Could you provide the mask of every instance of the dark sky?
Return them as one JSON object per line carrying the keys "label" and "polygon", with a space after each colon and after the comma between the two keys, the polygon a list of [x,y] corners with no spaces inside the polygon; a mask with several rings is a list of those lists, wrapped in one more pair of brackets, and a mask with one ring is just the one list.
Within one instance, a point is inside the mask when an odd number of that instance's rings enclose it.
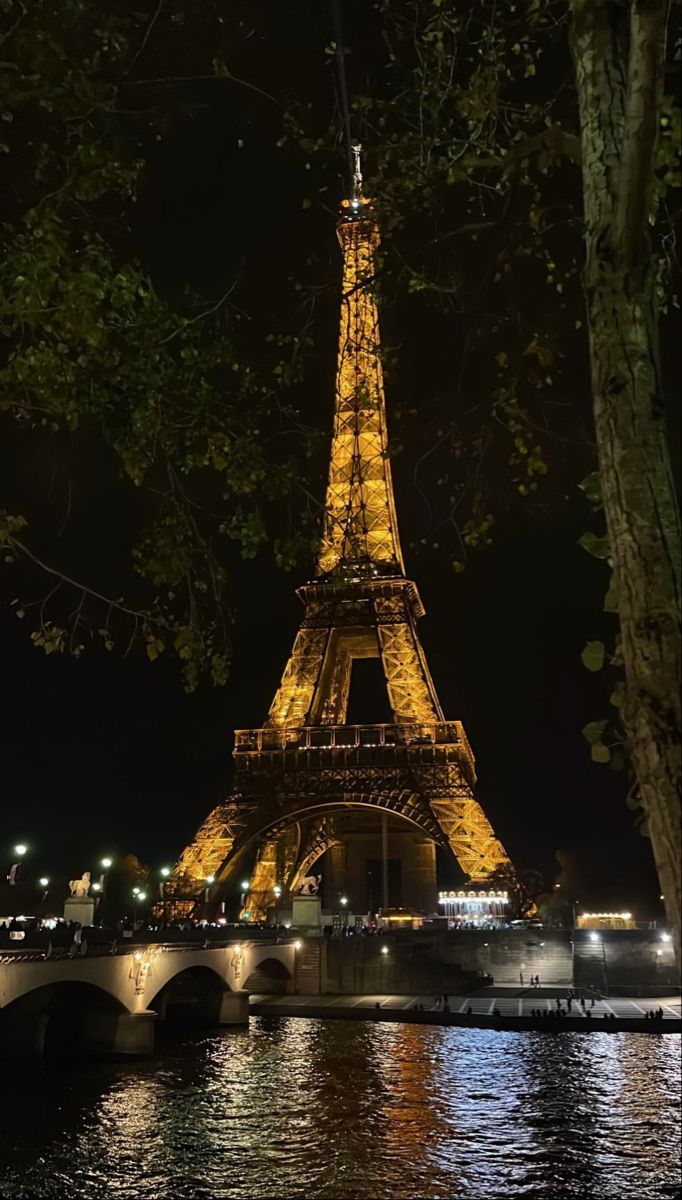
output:
{"label": "dark sky", "polygon": [[[473,556],[465,574],[455,575],[446,557],[433,552],[414,559],[405,545],[408,573],[418,581],[427,612],[420,631],[446,717],[463,719],[479,765],[479,797],[515,863],[553,871],[556,848],[574,851],[585,883],[582,903],[631,907],[654,915],[658,893],[648,841],[638,835],[625,803],[626,777],[591,762],[581,727],[606,714],[607,682],[583,669],[579,655],[586,639],[609,636],[608,620],[600,613],[605,584],[604,568],[575,544],[589,521],[585,504],[575,493],[545,517],[519,514],[502,526],[490,548]],[[96,648],[79,661],[33,649],[26,628],[6,611],[12,580],[2,580],[0,722],[3,857],[19,838],[30,844],[35,872],[78,874],[103,854],[133,852],[154,867],[173,862],[207,811],[230,790],[232,729],[263,722],[302,612],[292,590],[306,576],[285,576],[264,555],[232,569],[237,613],[233,674],[224,690],[203,686],[195,696],[184,694],[176,663],[164,658],[152,665],[138,652],[126,660]],[[234,143],[246,130],[250,166],[263,207],[249,210],[251,286],[256,299],[268,285],[268,253],[289,236],[294,218],[287,169],[278,165],[271,144],[241,98],[215,103],[171,132],[148,172],[146,203],[137,231],[142,252],[160,287],[171,289],[189,281],[210,291],[227,277],[235,232],[224,216],[235,181]],[[322,379],[327,393],[319,396],[319,423],[330,428],[335,334],[330,311],[317,327],[317,389]],[[295,244],[296,253],[318,253],[329,282],[339,278],[332,219],[321,212],[304,234]],[[117,545],[116,515],[107,505],[105,475],[90,486],[101,491],[90,518],[79,516],[84,544]],[[281,34],[282,46],[297,41],[298,70],[318,55],[325,22],[301,21]],[[399,525],[410,530],[418,506],[410,464],[397,459],[394,471]],[[256,42],[250,48],[255,79],[277,79],[277,65],[258,58]],[[407,345],[408,373],[418,375],[422,345]],[[16,490],[28,479],[19,456]],[[263,5],[274,22],[282,7]]]}

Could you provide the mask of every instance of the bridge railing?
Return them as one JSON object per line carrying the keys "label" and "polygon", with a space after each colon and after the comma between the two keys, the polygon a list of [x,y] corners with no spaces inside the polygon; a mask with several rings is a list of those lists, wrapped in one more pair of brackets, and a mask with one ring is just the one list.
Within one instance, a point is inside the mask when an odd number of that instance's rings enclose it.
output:
{"label": "bridge railing", "polygon": [[162,952],[214,949],[228,949],[238,942],[258,942],[275,945],[288,945],[295,941],[295,935],[286,930],[279,933],[240,926],[230,930],[188,931],[169,938],[168,931],[139,931],[129,938],[117,933],[106,939],[102,936],[103,931],[96,928],[94,937],[90,937],[88,929],[83,929],[82,942],[54,942],[47,931],[30,932],[22,942],[9,947],[0,947],[0,965],[32,961],[54,961],[128,954],[147,949]]}

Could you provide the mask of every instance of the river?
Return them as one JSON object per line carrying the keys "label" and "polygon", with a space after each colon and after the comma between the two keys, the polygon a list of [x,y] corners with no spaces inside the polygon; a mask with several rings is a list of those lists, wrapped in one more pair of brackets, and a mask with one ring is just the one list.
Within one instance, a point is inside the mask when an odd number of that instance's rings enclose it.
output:
{"label": "river", "polygon": [[544,1197],[655,1198],[680,1194],[680,1035],[521,1033],[402,1024],[271,1017],[252,1019],[248,1031],[211,1032],[168,1043],[154,1058],[138,1062],[94,1060],[3,1071],[0,1087],[0,1193],[1,1197],[161,1200],[259,1200],[294,1197],[369,1200]]}

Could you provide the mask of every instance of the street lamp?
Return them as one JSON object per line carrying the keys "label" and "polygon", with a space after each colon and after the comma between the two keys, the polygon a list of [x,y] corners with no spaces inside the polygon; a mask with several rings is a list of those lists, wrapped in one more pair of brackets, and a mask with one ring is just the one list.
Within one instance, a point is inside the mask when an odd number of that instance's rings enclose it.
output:
{"label": "street lamp", "polygon": [[343,915],[343,920],[339,922],[344,928],[347,927],[346,907],[348,903],[348,898],[345,896],[341,896],[340,899],[341,911]]}
{"label": "street lamp", "polygon": [[28,848],[25,844],[21,843],[13,847],[13,852],[17,860],[11,866],[7,879],[10,886],[17,884],[20,871],[22,858],[28,852]]}
{"label": "street lamp", "polygon": [[240,886],[241,890],[240,897],[240,903],[239,916],[242,920],[242,912],[244,915],[243,919],[247,920],[246,911],[246,901],[249,889],[249,881],[242,880]]}
{"label": "street lamp", "polygon": [[104,856],[100,861],[101,870],[98,882],[92,885],[93,892],[102,893],[98,896],[96,910],[99,916],[100,925],[104,925],[104,906],[106,890],[107,873],[113,864],[113,859],[109,856]]}
{"label": "street lamp", "polygon": [[279,924],[279,901],[282,893],[282,889],[280,885],[275,885],[273,888],[273,892],[275,896],[276,900],[275,909],[275,925],[278,926]]}

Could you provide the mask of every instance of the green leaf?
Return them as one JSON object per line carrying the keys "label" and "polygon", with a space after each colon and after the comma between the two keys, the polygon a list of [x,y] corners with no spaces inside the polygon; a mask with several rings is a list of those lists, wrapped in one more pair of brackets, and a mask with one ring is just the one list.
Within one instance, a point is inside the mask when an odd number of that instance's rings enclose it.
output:
{"label": "green leaf", "polygon": [[590,744],[597,744],[601,739],[608,722],[607,720],[589,722],[583,729],[582,733],[585,738]]}
{"label": "green leaf", "polygon": [[603,668],[605,657],[605,647],[603,642],[599,641],[587,642],[581,653],[581,660],[586,669],[592,672],[597,672]]}
{"label": "green leaf", "polygon": [[601,742],[591,745],[591,757],[593,761],[604,764],[608,763],[611,758],[611,752],[609,748]]}
{"label": "green leaf", "polygon": [[586,531],[578,540],[578,544],[588,553],[597,558],[602,559],[608,559],[610,554],[610,548],[608,538],[606,535],[600,537],[591,531]]}
{"label": "green leaf", "polygon": [[601,481],[599,471],[594,471],[584,478],[578,485],[580,489],[589,501],[596,504],[602,504]]}
{"label": "green leaf", "polygon": [[156,660],[165,649],[165,643],[160,639],[154,638],[147,642],[146,650],[149,660],[152,661]]}

